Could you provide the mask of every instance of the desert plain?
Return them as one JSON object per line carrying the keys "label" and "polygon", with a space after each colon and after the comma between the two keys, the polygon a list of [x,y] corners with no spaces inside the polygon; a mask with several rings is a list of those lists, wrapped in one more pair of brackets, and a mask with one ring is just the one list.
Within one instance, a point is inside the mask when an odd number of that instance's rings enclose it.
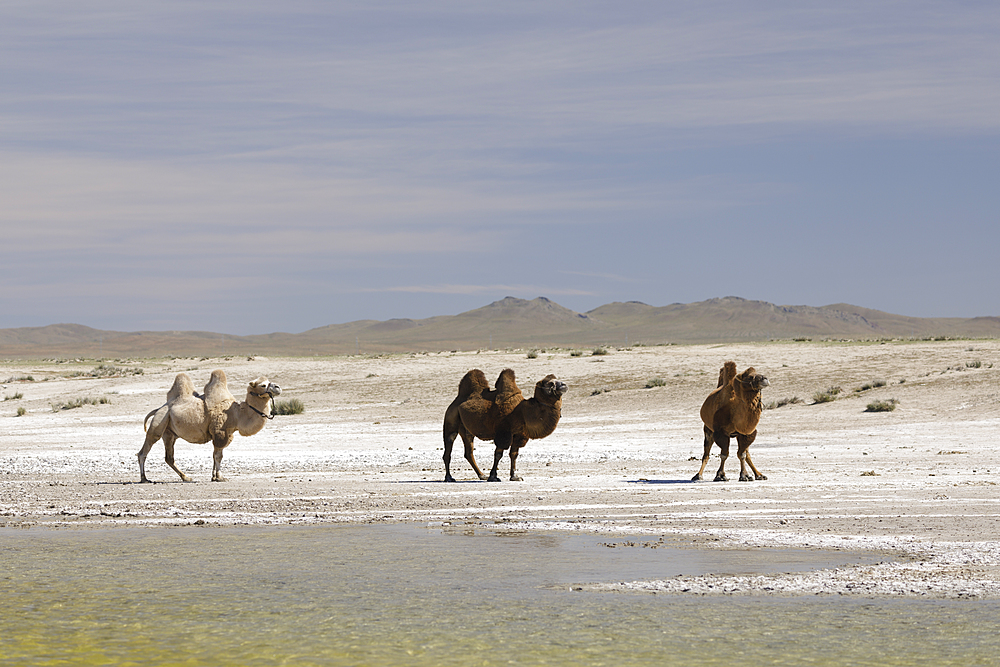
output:
{"label": "desert plain", "polygon": [[[0,528],[33,530],[178,525],[216,526],[276,524],[403,523],[519,530],[580,531],[604,535],[609,548],[646,548],[665,535],[708,549],[760,549],[761,557],[783,547],[885,554],[885,558],[829,569],[779,574],[744,573],[643,581],[590,582],[593,589],[720,595],[786,595],[817,594],[994,599],[1000,597],[1000,341],[996,340],[805,342],[801,341],[615,348],[521,350],[303,357],[9,360],[0,364]],[[569,384],[558,429],[546,439],[530,441],[517,460],[522,482],[478,481],[457,443],[451,469],[457,483],[444,483],[441,420],[464,372],[480,367],[493,382],[503,368],[513,368],[525,397],[548,372]],[[212,446],[177,442],[176,463],[196,481],[186,484],[163,462],[163,444],[155,445],[145,465],[151,484],[140,484],[136,454],[143,441],[143,416],[163,403],[176,373],[186,371],[200,388],[215,368],[225,369],[232,393],[241,400],[250,381],[263,376],[282,386],[281,400],[299,399],[305,408],[301,414],[279,415],[254,437],[236,436],[221,465],[228,482],[211,483]],[[740,483],[735,447],[726,467],[730,482],[712,482],[719,460],[716,447],[703,482],[691,482],[702,453],[701,407],[726,359],[755,368],[770,380],[752,456],[767,480]],[[493,443],[477,441],[476,458],[485,470],[493,463]],[[893,411],[868,411],[875,401],[896,402]],[[837,386],[833,401],[816,400]],[[509,473],[506,455],[500,465],[501,479]]]}

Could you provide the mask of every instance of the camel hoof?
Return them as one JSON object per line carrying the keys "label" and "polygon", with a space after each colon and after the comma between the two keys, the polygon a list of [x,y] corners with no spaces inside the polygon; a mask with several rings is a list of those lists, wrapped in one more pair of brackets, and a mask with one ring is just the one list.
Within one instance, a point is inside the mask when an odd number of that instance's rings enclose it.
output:
{"label": "camel hoof", "polygon": [[452,475],[448,474],[446,474],[444,481],[447,482],[452,482],[452,483],[456,482],[456,481]]}
{"label": "camel hoof", "polygon": [[151,484],[152,482],[147,478],[143,477],[140,481],[139,483],[142,484]]}
{"label": "camel hoof", "polygon": [[519,482],[524,480],[521,476],[514,475],[513,474],[509,480]]}
{"label": "camel hoof", "polygon": [[717,474],[714,480],[716,482],[720,482],[720,481],[724,482],[729,481],[725,474],[721,473]]}
{"label": "camel hoof", "polygon": [[697,474],[691,478],[691,482],[703,481],[704,477],[700,474]]}
{"label": "camel hoof", "polygon": [[487,481],[492,482],[501,482],[502,480],[496,475],[490,475],[487,479]]}
{"label": "camel hoof", "polygon": [[217,476],[219,477],[213,477],[212,481],[215,482],[226,482],[229,480],[221,476]]}
{"label": "camel hoof", "polygon": [[739,479],[741,482],[746,481],[755,481],[754,477],[751,476],[746,474],[741,474]]}
{"label": "camel hoof", "polygon": [[762,474],[758,474],[755,479],[758,480],[765,480],[769,479],[764,475]]}

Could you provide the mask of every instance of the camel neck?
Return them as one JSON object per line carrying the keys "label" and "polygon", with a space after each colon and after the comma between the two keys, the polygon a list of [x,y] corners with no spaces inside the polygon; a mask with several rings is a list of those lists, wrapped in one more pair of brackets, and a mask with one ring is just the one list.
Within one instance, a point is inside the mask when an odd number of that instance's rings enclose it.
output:
{"label": "camel neck", "polygon": [[268,406],[266,400],[262,410],[250,403],[250,396],[248,396],[246,401],[240,403],[239,406],[240,413],[239,418],[239,433],[244,436],[253,435],[259,432],[267,424],[266,412],[264,412]]}

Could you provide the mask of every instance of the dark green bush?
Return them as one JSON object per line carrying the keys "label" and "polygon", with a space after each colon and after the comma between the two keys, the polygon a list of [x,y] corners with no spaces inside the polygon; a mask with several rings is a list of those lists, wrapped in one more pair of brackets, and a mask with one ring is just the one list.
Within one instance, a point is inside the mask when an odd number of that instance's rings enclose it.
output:
{"label": "dark green bush", "polygon": [[305,408],[301,400],[294,398],[292,399],[276,401],[274,405],[274,414],[281,415],[292,415],[304,413]]}

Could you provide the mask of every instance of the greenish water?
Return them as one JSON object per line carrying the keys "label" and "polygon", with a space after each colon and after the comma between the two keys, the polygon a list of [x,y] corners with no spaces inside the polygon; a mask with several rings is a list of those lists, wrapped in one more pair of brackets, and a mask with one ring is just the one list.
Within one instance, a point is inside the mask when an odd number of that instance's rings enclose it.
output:
{"label": "greenish water", "polygon": [[609,548],[600,544],[630,539],[558,533],[504,533],[469,527],[434,528],[406,526],[286,527],[259,528],[159,528],[80,530],[0,529],[0,665],[278,665],[714,665],[956,665],[997,664],[1000,647],[1000,603],[965,601],[865,600],[825,597],[703,597],[575,592],[571,584],[691,575],[803,570],[846,563],[849,556],[805,551],[703,551],[669,539],[662,548]]}

